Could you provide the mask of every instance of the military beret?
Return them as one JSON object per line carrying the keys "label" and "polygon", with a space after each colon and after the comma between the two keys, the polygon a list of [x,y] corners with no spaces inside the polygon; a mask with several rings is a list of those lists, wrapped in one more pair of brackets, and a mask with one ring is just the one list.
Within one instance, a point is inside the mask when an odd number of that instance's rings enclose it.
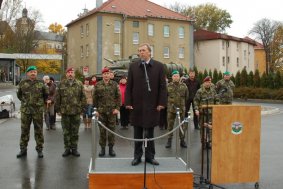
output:
{"label": "military beret", "polygon": [[71,67],[67,69],[66,72],[66,73],[71,71],[75,71],[76,70],[72,67]]}
{"label": "military beret", "polygon": [[34,70],[37,70],[37,67],[35,66],[29,66],[26,71],[27,72]]}
{"label": "military beret", "polygon": [[209,76],[208,76],[204,78],[203,82],[210,81],[211,81],[211,77]]}
{"label": "military beret", "polygon": [[178,70],[174,70],[171,75],[174,76],[172,75],[179,74],[179,71]]}
{"label": "military beret", "polygon": [[222,74],[226,75],[228,75],[232,74],[228,71],[227,71]]}
{"label": "military beret", "polygon": [[108,72],[110,72],[109,68],[105,67],[102,69],[102,74]]}

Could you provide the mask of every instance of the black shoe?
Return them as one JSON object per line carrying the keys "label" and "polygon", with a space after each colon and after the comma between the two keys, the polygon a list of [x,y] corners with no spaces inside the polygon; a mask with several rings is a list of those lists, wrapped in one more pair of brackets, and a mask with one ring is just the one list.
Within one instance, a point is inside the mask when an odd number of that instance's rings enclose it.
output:
{"label": "black shoe", "polygon": [[54,125],[52,125],[51,128],[51,130],[56,130],[56,126]]}
{"label": "black shoe", "polygon": [[43,158],[43,152],[41,151],[37,151],[38,155],[38,158]]}
{"label": "black shoe", "polygon": [[183,140],[181,140],[180,145],[182,148],[187,148],[187,145],[185,141]]}
{"label": "black shoe", "polygon": [[141,164],[141,158],[136,158],[131,162],[132,166],[135,166],[139,164],[140,162]]}
{"label": "black shoe", "polygon": [[66,149],[64,153],[61,155],[64,157],[66,157],[70,155],[71,153],[70,149]]}
{"label": "black shoe", "polygon": [[116,155],[115,151],[113,150],[113,146],[109,146],[109,154],[111,157],[115,157]]}
{"label": "black shoe", "polygon": [[80,153],[76,150],[78,149],[72,149],[72,155],[78,157],[80,156]]}
{"label": "black shoe", "polygon": [[195,130],[200,130],[200,127],[199,126],[195,126]]}
{"label": "black shoe", "polygon": [[147,162],[153,165],[159,165],[159,162],[154,159],[146,159],[146,163]]}
{"label": "black shoe", "polygon": [[172,139],[170,137],[170,140],[169,138],[165,147],[166,148],[171,148],[172,143]]}
{"label": "black shoe", "polygon": [[99,153],[99,157],[101,157],[105,156],[105,147],[102,147],[100,152]]}
{"label": "black shoe", "polygon": [[21,151],[17,154],[17,158],[21,158],[26,156],[27,154],[27,150],[19,150]]}

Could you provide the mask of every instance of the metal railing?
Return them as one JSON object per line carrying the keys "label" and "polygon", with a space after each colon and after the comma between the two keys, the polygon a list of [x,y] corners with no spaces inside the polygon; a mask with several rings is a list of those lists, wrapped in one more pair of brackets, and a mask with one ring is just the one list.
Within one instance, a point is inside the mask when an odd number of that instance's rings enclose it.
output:
{"label": "metal railing", "polygon": [[95,171],[95,160],[97,156],[97,144],[96,140],[97,136],[97,130],[99,125],[105,129],[109,132],[122,139],[128,140],[129,141],[140,142],[144,142],[145,144],[149,141],[153,141],[165,137],[174,132],[176,132],[176,158],[178,158],[177,156],[178,152],[178,148],[179,132],[179,128],[184,135],[184,132],[181,126],[186,123],[188,127],[186,131],[187,131],[186,141],[187,141],[186,162],[186,170],[189,170],[190,166],[190,161],[191,153],[190,155],[191,144],[190,139],[191,141],[191,132],[189,128],[190,124],[191,117],[190,116],[190,112],[188,112],[188,116],[181,122],[180,116],[180,112],[179,108],[176,108],[176,116],[173,129],[171,131],[159,136],[152,138],[138,139],[126,137],[119,134],[111,130],[105,126],[102,122],[98,120],[98,116],[96,114],[98,109],[94,108],[92,120],[92,149],[91,167],[91,171]]}

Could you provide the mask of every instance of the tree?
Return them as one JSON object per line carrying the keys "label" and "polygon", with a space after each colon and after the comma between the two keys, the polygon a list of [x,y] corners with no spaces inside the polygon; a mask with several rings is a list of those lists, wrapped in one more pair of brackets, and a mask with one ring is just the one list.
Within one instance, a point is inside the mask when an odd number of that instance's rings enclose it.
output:
{"label": "tree", "polygon": [[62,25],[57,23],[57,22],[50,24],[48,28],[49,32],[59,34],[61,35],[65,33],[65,30]]}
{"label": "tree", "polygon": [[254,75],[252,71],[250,71],[248,75],[247,86],[249,87],[253,87],[254,85]]}
{"label": "tree", "polygon": [[232,23],[231,15],[225,10],[223,10],[219,8],[214,4],[210,3],[203,4],[196,6],[188,6],[182,5],[178,3],[174,3],[176,4],[169,6],[170,9],[192,18],[195,19],[194,28],[199,29],[203,29],[214,32],[219,32],[224,33],[226,29],[226,28],[230,28],[230,26]]}
{"label": "tree", "polygon": [[274,82],[274,88],[277,89],[278,89],[282,86],[281,81],[282,80],[280,71],[278,69],[275,75]]}
{"label": "tree", "polygon": [[246,69],[247,68],[243,68],[243,69],[240,75],[240,86],[246,87],[248,82],[248,75]]}
{"label": "tree", "polygon": [[275,69],[279,70],[283,68],[283,24],[281,23],[275,32],[273,40],[271,46],[272,51],[271,58],[271,62],[274,63],[274,69]]}
{"label": "tree", "polygon": [[237,71],[235,78],[235,83],[236,87],[242,86],[241,85],[241,75],[240,71]]}
{"label": "tree", "polygon": [[218,77],[218,73],[216,67],[213,72],[213,77],[212,82],[215,83],[219,80],[222,79]]}
{"label": "tree", "polygon": [[22,4],[23,2],[23,0],[4,0],[1,9],[2,10],[2,14],[0,14],[0,20],[3,20],[7,22],[10,26],[14,26],[15,24],[16,18],[20,17],[21,12],[23,8]]}
{"label": "tree", "polygon": [[274,70],[274,64],[273,64],[271,59],[272,49],[272,42],[274,39],[275,34],[278,29],[282,23],[275,21],[270,20],[266,18],[263,18],[254,24],[253,28],[249,31],[250,34],[255,36],[256,38],[257,39],[261,41],[264,47],[264,50],[266,54],[266,74],[268,74]]}
{"label": "tree", "polygon": [[264,72],[261,77],[260,83],[262,88],[267,88],[268,84],[267,78],[267,74]]}
{"label": "tree", "polygon": [[254,80],[253,83],[254,83],[254,87],[259,88],[261,86],[260,83],[261,80],[260,77],[259,71],[260,70],[256,69],[253,80]]}

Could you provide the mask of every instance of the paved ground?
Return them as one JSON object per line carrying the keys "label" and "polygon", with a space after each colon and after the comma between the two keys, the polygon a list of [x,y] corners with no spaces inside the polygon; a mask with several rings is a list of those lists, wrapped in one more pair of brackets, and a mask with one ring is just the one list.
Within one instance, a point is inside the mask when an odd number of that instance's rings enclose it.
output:
{"label": "paved ground", "polygon": [[[20,124],[20,120],[16,118],[9,118],[0,122],[0,188],[7,189],[31,189],[35,188],[42,189],[84,189],[88,188],[88,181],[87,176],[89,163],[91,155],[91,130],[86,130],[81,126],[80,133],[79,150],[82,156],[78,158],[74,157],[62,158],[63,146],[62,130],[59,122],[57,122],[57,130],[53,131],[48,131],[44,130],[45,142],[44,155],[44,159],[38,159],[35,149],[35,144],[33,136],[33,129],[31,129],[31,138],[29,143],[28,156],[22,160],[15,157],[19,150]],[[283,184],[283,166],[281,162],[283,158],[282,148],[283,140],[283,129],[282,118],[283,104],[261,104],[265,107],[279,108],[276,112],[262,116],[261,154],[260,189],[281,189]],[[191,166],[195,173],[196,181],[201,168],[199,132],[191,128],[192,132],[192,146],[191,151],[192,157]],[[115,149],[118,157],[132,157],[133,151],[133,143],[121,139],[117,139]],[[156,142],[156,157],[171,157],[175,155],[175,149],[165,149],[166,139],[161,139]],[[232,189],[250,189],[254,188],[254,183],[244,183],[243,184],[223,185],[227,188]],[[127,130],[123,130],[117,127],[117,132],[125,136],[132,137],[132,128]],[[160,135],[166,132],[156,127],[156,136]],[[186,151],[182,149],[179,155],[184,158]]]}

